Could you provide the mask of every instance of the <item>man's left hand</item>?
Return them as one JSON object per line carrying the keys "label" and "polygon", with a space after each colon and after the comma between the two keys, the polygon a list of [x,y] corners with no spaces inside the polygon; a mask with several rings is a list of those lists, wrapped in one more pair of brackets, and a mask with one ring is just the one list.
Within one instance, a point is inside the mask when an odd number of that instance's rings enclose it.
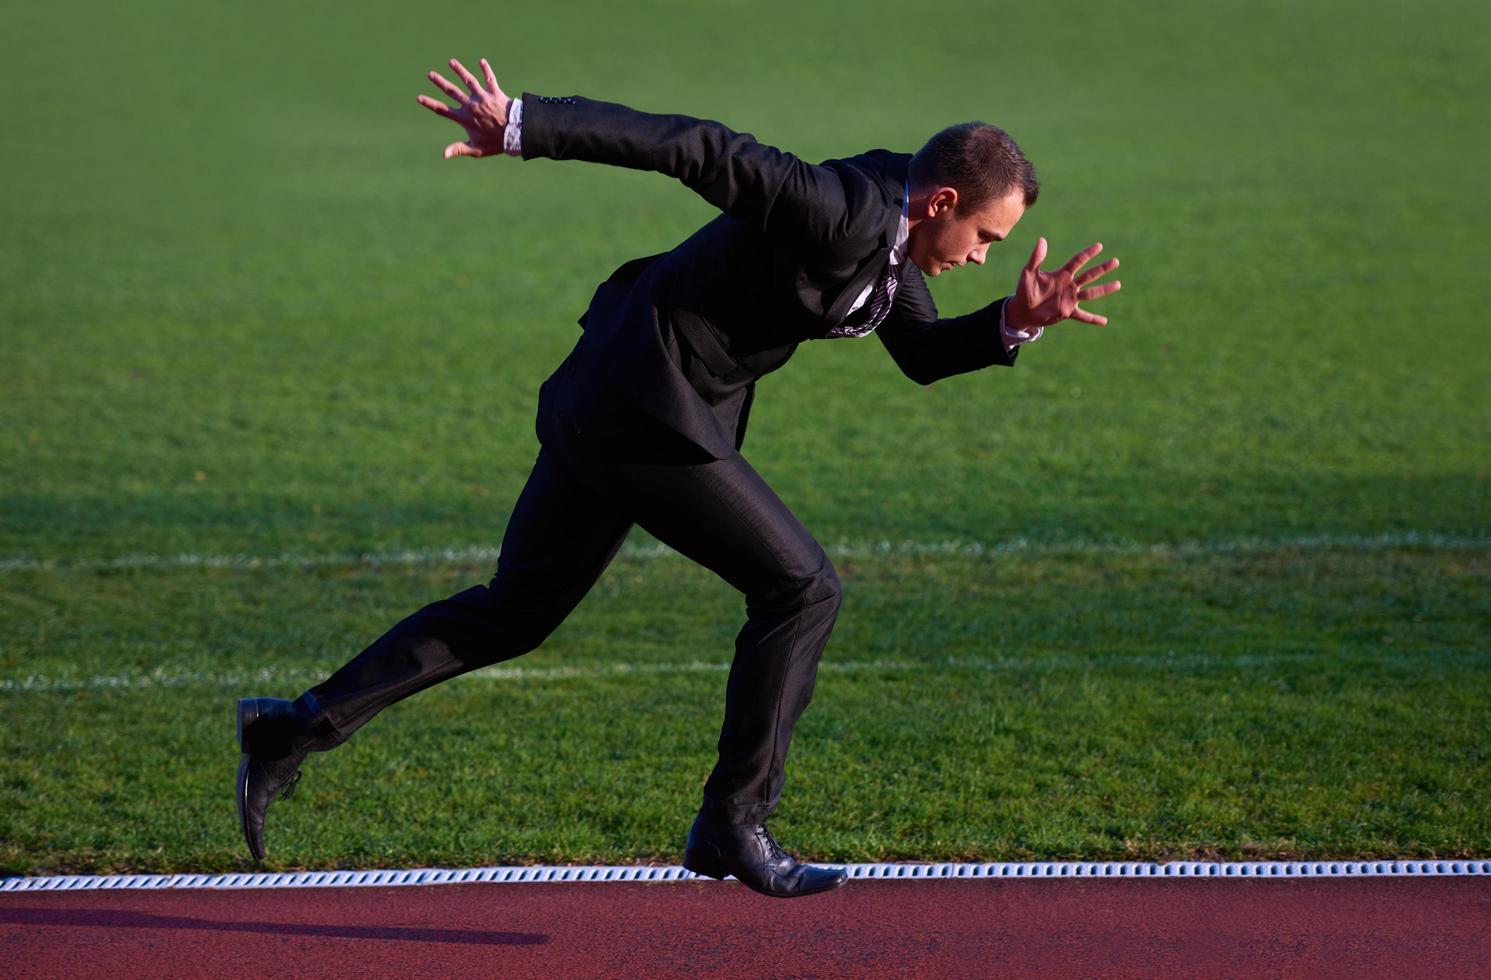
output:
{"label": "man's left hand", "polygon": [[1095,243],[1077,254],[1063,266],[1051,272],[1041,271],[1040,266],[1047,256],[1047,240],[1041,237],[1021,274],[1017,290],[1006,306],[1004,313],[1006,325],[1022,331],[1029,331],[1068,319],[1104,326],[1108,318],[1082,309],[1078,304],[1118,291],[1121,287],[1119,280],[1092,287],[1088,285],[1119,266],[1119,260],[1114,258],[1086,270],[1080,268],[1098,255],[1103,249],[1102,243]]}

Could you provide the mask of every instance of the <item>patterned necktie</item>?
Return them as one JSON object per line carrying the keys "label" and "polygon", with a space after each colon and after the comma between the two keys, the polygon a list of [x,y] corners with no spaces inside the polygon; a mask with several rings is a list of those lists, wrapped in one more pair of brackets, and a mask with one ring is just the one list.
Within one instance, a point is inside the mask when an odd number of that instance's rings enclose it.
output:
{"label": "patterned necktie", "polygon": [[885,273],[876,284],[870,295],[861,307],[850,314],[845,323],[830,330],[828,337],[862,337],[874,331],[884,320],[890,311],[899,281],[897,274],[899,266],[890,262]]}

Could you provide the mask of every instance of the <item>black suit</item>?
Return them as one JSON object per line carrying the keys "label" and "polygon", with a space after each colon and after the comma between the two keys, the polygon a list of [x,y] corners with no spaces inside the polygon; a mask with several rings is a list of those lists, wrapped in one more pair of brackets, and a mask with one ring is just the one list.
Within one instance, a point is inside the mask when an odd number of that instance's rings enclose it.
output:
{"label": "black suit", "polygon": [[[548,99],[525,94],[522,156],[585,160],[657,171],[677,178],[724,212],[670,252],[627,262],[598,288],[581,322],[584,330],[574,349],[541,389],[536,429],[543,449],[511,516],[494,579],[414,613],[296,704],[303,723],[329,746],[341,742],[383,707],[444,679],[536,649],[588,591],[636,523],[679,552],[713,570],[745,594],[748,619],[737,638],[717,763],[704,788],[704,807],[734,822],[760,822],[778,802],[792,729],[811,698],[819,658],[839,609],[840,585],[826,553],[740,454],[756,379],[780,367],[803,340],[820,339],[845,321],[855,297],[886,271],[902,211],[908,155],[879,150],[814,166],[709,120],[646,113],[581,98]],[[999,337],[1000,300],[968,316],[940,320],[919,269],[907,262],[888,317],[875,332],[905,374],[924,385],[947,375],[1015,361]]]}
{"label": "black suit", "polygon": [[[682,116],[639,113],[618,105],[581,99],[546,100],[529,95],[524,98],[523,157],[585,160],[656,171],[676,177],[724,213],[669,252],[626,263],[598,288],[582,323],[586,331],[574,351],[540,392],[539,438],[547,442],[545,425],[566,409],[614,430],[637,408],[718,460],[741,448],[756,380],[785,363],[799,342],[826,337],[830,329],[844,322],[854,298],[886,269],[901,213],[909,155],[879,150],[814,166],[717,123]],[[875,332],[906,375],[923,384],[990,365],[1014,363],[998,332],[1002,299],[969,316],[940,320],[919,268],[907,265],[890,318]]]}

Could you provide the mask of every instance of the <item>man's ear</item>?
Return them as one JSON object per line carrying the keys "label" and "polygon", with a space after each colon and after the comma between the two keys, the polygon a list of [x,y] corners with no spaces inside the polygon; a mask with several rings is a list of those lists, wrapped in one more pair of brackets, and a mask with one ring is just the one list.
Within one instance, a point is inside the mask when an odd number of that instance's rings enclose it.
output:
{"label": "man's ear", "polygon": [[945,213],[951,213],[956,207],[958,199],[958,193],[955,188],[944,186],[934,191],[928,199],[928,216],[933,217]]}

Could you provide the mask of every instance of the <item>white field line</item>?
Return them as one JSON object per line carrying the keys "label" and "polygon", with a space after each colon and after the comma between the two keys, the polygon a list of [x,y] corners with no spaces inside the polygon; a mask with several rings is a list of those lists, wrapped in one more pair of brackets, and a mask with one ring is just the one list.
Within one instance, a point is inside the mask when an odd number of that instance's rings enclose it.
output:
{"label": "white field line", "polygon": [[[447,869],[436,868],[207,874],[125,874],[0,878],[0,893],[42,891],[192,889],[256,889],[419,886],[481,883],[485,884],[710,881],[679,866],[530,866]],[[910,880],[1194,877],[1199,878],[1265,879],[1315,877],[1491,876],[1491,861],[1475,859],[1445,860],[1392,859],[1363,861],[1175,862],[1093,862],[887,863],[841,865],[852,879]]]}
{"label": "white field line", "polygon": [[[1374,535],[1334,534],[1275,537],[1255,537],[1151,543],[1119,540],[1074,539],[1063,541],[1036,541],[1020,538],[989,542],[957,538],[927,541],[882,539],[830,544],[825,547],[831,557],[851,560],[881,557],[916,557],[1006,555],[1052,556],[1069,555],[1147,555],[1180,557],[1301,551],[1308,552],[1343,551],[1369,552],[1400,549],[1463,551],[1491,549],[1491,534],[1461,534],[1424,531],[1407,531]],[[351,553],[254,555],[241,553],[134,554],[121,556],[61,559],[14,556],[0,558],[0,572],[43,571],[97,571],[160,568],[294,568],[495,564],[500,550],[492,545]],[[655,543],[624,546],[619,557],[643,560],[680,557],[672,548]]]}
{"label": "white field line", "polygon": [[[830,673],[970,671],[1003,672],[1129,667],[1165,671],[1257,670],[1319,657],[1316,653],[1237,654],[1173,653],[1095,657],[1056,654],[1042,657],[944,657],[920,662],[893,660],[840,661],[825,657],[819,671]],[[273,690],[301,689],[319,680],[331,668],[277,666],[254,670],[216,672],[164,667],[136,674],[72,675],[30,674],[13,678],[0,678],[0,694],[48,693],[88,690],[134,690],[187,687],[230,689],[250,694]],[[684,662],[620,663],[546,667],[488,667],[454,678],[451,683],[488,682],[540,682],[581,678],[599,678],[729,672],[730,663],[692,660]],[[1408,654],[1385,652],[1370,656],[1372,664],[1405,663],[1428,669],[1443,661],[1491,661],[1491,649]]]}

